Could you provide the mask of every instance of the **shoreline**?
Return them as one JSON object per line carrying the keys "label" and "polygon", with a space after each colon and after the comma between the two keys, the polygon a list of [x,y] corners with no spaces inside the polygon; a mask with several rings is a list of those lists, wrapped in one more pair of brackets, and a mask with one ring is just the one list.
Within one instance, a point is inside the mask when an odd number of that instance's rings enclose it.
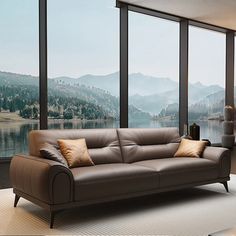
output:
{"label": "shoreline", "polygon": [[[0,124],[3,123],[24,123],[39,123],[39,119],[27,119],[20,117],[18,113],[16,112],[9,112],[4,111],[0,112]],[[72,119],[61,119],[63,118],[56,119],[52,118],[48,118],[48,123],[55,123],[76,122],[82,122],[80,123],[87,122],[115,122],[119,120],[113,119],[93,119],[95,120],[79,119],[76,118]]]}

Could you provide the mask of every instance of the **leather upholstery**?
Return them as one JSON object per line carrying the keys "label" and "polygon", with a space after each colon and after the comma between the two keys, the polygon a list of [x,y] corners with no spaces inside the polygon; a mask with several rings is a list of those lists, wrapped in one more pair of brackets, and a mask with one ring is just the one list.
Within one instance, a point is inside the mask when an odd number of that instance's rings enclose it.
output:
{"label": "leather upholstery", "polygon": [[178,158],[170,158],[150,160],[137,162],[133,163],[133,164],[146,167],[151,168],[159,173],[160,177],[160,187],[169,187],[177,185],[191,183],[208,180],[215,179],[219,177],[218,172],[218,168],[217,164],[212,161],[206,159],[198,158],[192,158],[184,157]]}
{"label": "leather upholstery", "polygon": [[67,203],[72,201],[73,194],[73,177],[69,169],[62,164],[51,160],[30,156],[21,155],[17,155],[12,159],[10,169],[10,177],[13,188],[15,188],[29,195],[46,203],[50,204],[54,204]]}
{"label": "leather upholstery", "polygon": [[185,139],[185,138],[181,140],[180,144],[178,149],[174,155],[174,157],[182,157],[184,156],[196,158],[200,158],[204,150],[207,143],[206,141],[193,140]]}
{"label": "leather upholstery", "polygon": [[219,177],[225,177],[229,176],[231,168],[231,161],[230,150],[226,149],[227,148],[213,147],[206,147],[202,155],[202,157],[210,160],[216,163],[217,163],[219,175]]}
{"label": "leather upholstery", "polygon": [[68,167],[67,161],[66,160],[62,154],[61,153],[59,149],[60,148],[55,147],[55,146],[48,143],[45,143],[40,150],[40,153],[44,158],[59,162],[63,164],[64,166]]}
{"label": "leather upholstery", "polygon": [[[230,154],[229,150],[224,148],[206,147],[201,158],[191,158],[187,157],[173,158],[174,154],[178,148],[180,139],[177,128],[163,128],[159,129],[123,129],[63,130],[52,130],[32,131],[29,136],[30,150],[31,156],[15,155],[11,162],[10,175],[14,191],[24,197],[47,205],[49,209],[63,209],[78,204],[83,204],[94,201],[99,202],[108,199],[121,198],[125,196],[136,196],[146,194],[152,192],[157,192],[198,185],[229,180],[230,166]],[[85,138],[90,155],[96,165],[87,167],[81,167],[70,169],[57,162],[40,157],[39,151],[42,144],[46,142],[56,145],[58,139],[78,139]]]}
{"label": "leather upholstery", "polygon": [[85,138],[88,149],[90,156],[95,164],[112,163],[117,163],[122,162],[122,158],[120,150],[118,138],[116,129],[87,129],[85,130],[80,129],[76,130],[34,130],[29,133],[29,151],[30,155],[35,156],[40,156],[40,150],[41,146],[45,143],[49,143],[55,145],[56,145],[58,139],[76,139]]}
{"label": "leather upholstery", "polygon": [[119,163],[115,164],[106,164],[94,166],[87,167],[83,167],[75,168],[71,169],[74,178],[75,184],[75,200],[79,201],[97,199],[112,196],[136,192],[141,192],[146,190],[150,190],[158,188],[159,184],[159,177],[158,173],[154,170],[146,167],[129,164]]}
{"label": "leather upholstery", "polygon": [[155,129],[118,129],[118,135],[120,140],[121,146],[124,162],[129,163],[145,160],[162,158],[166,158],[173,157],[175,152],[177,151],[179,145],[180,139],[179,133],[177,128],[157,128]]}
{"label": "leather upholstery", "polygon": [[61,139],[58,140],[59,147],[62,154],[65,158],[67,161],[69,168],[73,168],[83,166],[89,166],[94,165],[94,164],[88,152],[86,141],[83,137],[82,139],[69,140]]}

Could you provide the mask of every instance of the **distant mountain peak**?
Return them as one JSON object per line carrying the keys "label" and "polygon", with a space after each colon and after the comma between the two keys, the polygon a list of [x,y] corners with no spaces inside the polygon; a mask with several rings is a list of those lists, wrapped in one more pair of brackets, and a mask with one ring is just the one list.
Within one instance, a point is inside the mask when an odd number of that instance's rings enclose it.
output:
{"label": "distant mountain peak", "polygon": [[119,74],[118,70],[117,72],[106,74],[99,74],[101,75],[95,74],[86,74],[79,77],[77,78],[79,79],[88,78],[95,77],[99,78],[100,77],[117,77]]}
{"label": "distant mountain peak", "polygon": [[147,76],[145,75],[140,72],[134,72],[136,73],[131,73],[130,76]]}
{"label": "distant mountain peak", "polygon": [[18,76],[31,77],[34,78],[38,76],[27,74],[20,73],[5,71],[0,71],[0,74],[5,75],[14,76]]}
{"label": "distant mountain peak", "polygon": [[200,81],[197,82],[193,84],[193,85],[200,88],[205,87]]}
{"label": "distant mountain peak", "polygon": [[115,76],[119,75],[119,71],[105,75],[108,76]]}
{"label": "distant mountain peak", "polygon": [[72,79],[76,80],[76,78],[68,76],[61,76],[57,77],[53,77],[49,79],[59,80],[62,79],[60,80],[67,79]]}

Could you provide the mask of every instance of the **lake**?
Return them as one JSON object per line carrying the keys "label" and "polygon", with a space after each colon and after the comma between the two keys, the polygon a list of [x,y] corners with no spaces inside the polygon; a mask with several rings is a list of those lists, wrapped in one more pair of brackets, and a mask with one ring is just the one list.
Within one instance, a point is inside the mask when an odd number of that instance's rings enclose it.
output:
{"label": "lake", "polygon": [[[0,122],[0,157],[1,159],[10,157],[17,153],[28,153],[28,135],[29,131],[39,129],[39,122],[34,120],[32,121],[29,120],[26,121]],[[75,120],[71,121],[53,120],[49,120],[49,129],[80,129],[103,128],[115,128],[119,127],[119,121],[81,121]],[[197,122],[201,129],[201,138],[209,139],[213,143],[221,143],[221,136],[223,132],[222,122],[212,120],[210,121],[201,121]],[[144,120],[140,121],[131,121],[128,126],[132,128],[135,127],[139,128],[144,127],[148,128],[169,127],[178,127],[178,121],[161,121]],[[192,124],[193,120],[188,123]]]}

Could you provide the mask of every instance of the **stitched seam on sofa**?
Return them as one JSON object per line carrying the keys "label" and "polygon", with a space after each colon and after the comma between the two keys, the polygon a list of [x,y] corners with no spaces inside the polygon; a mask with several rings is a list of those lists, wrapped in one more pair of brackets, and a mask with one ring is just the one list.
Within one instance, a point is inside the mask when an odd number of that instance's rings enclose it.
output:
{"label": "stitched seam on sofa", "polygon": [[224,152],[222,152],[219,158],[220,166],[218,169],[219,175],[221,175],[221,169],[222,171],[223,162],[222,164],[223,160],[222,161],[223,157],[222,157]]}
{"label": "stitched seam on sofa", "polygon": [[[52,168],[55,168],[55,166],[59,166],[67,170],[67,169],[65,166],[61,165],[51,165],[48,163],[41,161],[37,159],[33,159],[27,158],[27,160],[29,160],[33,162],[35,162],[33,161],[39,162],[43,164],[48,166],[50,170],[50,166]],[[50,185],[50,183],[48,187],[49,199],[51,201],[52,201],[54,200],[49,198],[51,198],[50,194],[52,190],[51,191]],[[17,155],[17,157],[23,158],[25,160],[26,157],[23,155]],[[66,173],[66,174],[69,178],[70,179],[69,175],[68,174],[68,173],[61,171],[61,173]],[[48,179],[49,181],[49,176],[50,172],[48,170]]]}
{"label": "stitched seam on sofa", "polygon": [[[89,148],[88,151],[96,149],[101,149],[105,150],[106,149],[110,152],[112,153],[108,155],[109,154],[105,154],[104,156],[108,156],[113,154],[115,152],[118,154],[115,160],[114,159],[110,159],[108,157],[106,161],[99,161],[99,164],[117,163],[123,163],[123,158],[120,146],[118,145],[116,146],[108,146],[100,148]],[[119,150],[119,155],[116,151],[116,149]],[[109,163],[108,161],[109,160]]]}
{"label": "stitched seam on sofa", "polygon": [[[54,161],[56,163],[52,165],[48,163],[40,160],[40,159],[40,157],[34,156],[28,156],[31,157],[39,158],[37,159],[27,158],[27,155],[21,154],[19,154],[14,156],[18,157],[32,161],[34,161],[42,163],[50,167],[57,166],[63,167],[65,170],[69,170],[70,169],[66,167],[58,162]],[[45,160],[53,161],[54,160],[46,159],[46,157]],[[44,160],[44,158],[41,158],[43,160]]]}
{"label": "stitched seam on sofa", "polygon": [[[32,157],[39,158],[39,159],[35,159],[29,158],[28,157],[27,155],[22,154],[19,154],[15,156],[18,157],[29,160],[30,161],[34,161],[42,163],[49,166],[53,166],[49,164],[49,163],[41,161],[42,160],[39,160],[41,158],[43,161],[44,159],[40,157],[34,156],[29,156],[30,157]],[[45,159],[48,160],[50,159]],[[49,160],[52,161],[54,160]]]}
{"label": "stitched seam on sofa", "polygon": [[175,171],[166,171],[168,170],[163,171],[159,171],[157,172],[161,174],[160,175],[164,173],[169,173],[167,174],[172,173],[181,173],[185,172],[183,173],[190,172],[199,172],[204,170],[208,171],[206,170],[212,169],[216,169],[217,171],[217,167],[210,167],[208,168],[195,169],[191,170]]}
{"label": "stitched seam on sofa", "polygon": [[[191,171],[193,170],[188,170],[184,169],[180,170],[156,170],[158,169],[151,167],[147,167],[146,165],[131,163],[136,165],[139,166],[146,167],[154,170],[158,172],[156,173],[160,173],[164,171],[165,172],[182,172]],[[213,168],[211,169],[216,168],[217,168],[216,164],[215,166],[205,167],[193,169],[194,170],[205,170],[205,169],[207,170]]]}
{"label": "stitched seam on sofa", "polygon": [[[67,171],[62,171],[61,169],[60,173],[59,171],[58,174],[61,173],[67,174],[65,175],[68,177],[70,184],[70,202],[72,198],[73,200],[73,195],[72,197],[73,193],[72,194],[73,190],[73,184],[71,180],[75,180],[73,178],[73,176],[69,168],[68,170],[71,174],[71,175],[67,173]],[[56,168],[57,165],[53,166],[50,168]],[[67,170],[67,167],[63,166],[62,165],[63,169],[65,168]],[[55,179],[55,176],[54,177]]]}
{"label": "stitched seam on sofa", "polygon": [[[60,174],[66,174],[67,178],[69,178],[69,182],[71,182],[69,177],[68,174],[62,171],[59,172],[55,175],[54,176],[52,182],[52,186],[54,186],[54,184],[56,177]],[[69,203],[71,200],[71,183],[70,183],[69,198]],[[54,204],[54,195],[55,195],[53,190],[52,192],[52,201]],[[53,189],[53,187],[51,188]]]}
{"label": "stitched seam on sofa", "polygon": [[[136,192],[130,192],[133,194],[138,194],[143,193],[146,195],[153,194],[161,192],[172,191],[175,189],[181,189],[188,188],[187,186],[185,187],[183,187],[179,184],[175,185],[166,187],[158,187],[152,188],[149,190],[140,191]],[[207,180],[182,184],[185,186],[185,185],[192,186],[192,185],[196,186],[200,186],[209,184],[214,183],[220,183],[221,179],[219,178],[215,178],[217,179],[209,179]],[[109,197],[117,197],[117,198],[125,196],[129,196],[131,194],[129,193],[125,194],[117,194]],[[78,200],[75,202],[80,202],[82,203],[87,201],[89,200],[85,200],[79,201]],[[96,200],[104,200],[104,196],[103,198],[96,198]],[[173,190],[169,190],[169,188],[173,188]],[[165,189],[164,190],[164,191],[161,190]],[[155,190],[154,191],[154,192],[151,191]],[[146,192],[147,194],[145,194]],[[90,200],[92,200],[91,198]],[[149,193],[150,192],[152,193]]]}
{"label": "stitched seam on sofa", "polygon": [[94,200],[99,203],[100,201],[103,202],[108,202],[113,201],[111,202],[127,199],[127,198],[130,199],[136,197],[144,196],[147,195],[156,194],[159,192],[159,188],[155,187],[156,188],[152,188],[142,191],[132,191],[120,194],[111,195],[100,197],[93,198],[80,200],[75,200],[75,202],[84,205],[89,205],[93,204]]}
{"label": "stitched seam on sofa", "polygon": [[[223,160],[225,155],[224,154],[226,153],[223,151],[220,156],[219,158],[220,160],[220,166],[219,171],[219,175],[221,175],[221,172],[223,168]],[[226,152],[230,152],[228,150]]]}
{"label": "stitched seam on sofa", "polygon": [[74,183],[77,185],[79,184],[80,185],[92,184],[97,183],[104,183],[111,182],[115,180],[124,180],[128,179],[128,180],[140,178],[145,177],[151,177],[159,175],[157,171],[156,173],[148,174],[143,175],[139,177],[138,174],[135,176],[129,177],[125,177],[111,178],[102,180],[92,181],[86,181],[80,182],[79,180],[75,182],[79,183],[78,184]]}
{"label": "stitched seam on sofa", "polygon": [[120,151],[121,153],[122,161],[124,164],[124,156],[122,148],[120,136],[117,128],[116,130],[117,136],[119,144]]}
{"label": "stitched seam on sofa", "polygon": [[148,166],[145,165],[137,164],[133,162],[132,161],[132,165],[140,166],[145,167],[146,167],[149,169],[153,170],[157,172],[159,172],[153,167],[147,167]]}
{"label": "stitched seam on sofa", "polygon": [[[160,189],[164,188],[163,189],[167,188],[166,189],[174,187],[178,187],[179,185],[181,188],[181,185],[187,185],[185,184],[189,185],[193,185],[192,184],[196,186],[200,186],[208,184],[206,183],[207,184],[202,184],[201,185],[201,181],[192,181],[193,182],[187,182],[182,184],[182,183],[180,184],[178,183],[174,185],[163,186],[161,187],[160,185]],[[215,179],[211,179],[203,180],[202,182],[205,183],[203,182],[217,183],[221,183],[218,181],[214,181],[218,179],[217,177],[217,179],[213,178]],[[200,184],[197,184],[198,183]]]}
{"label": "stitched seam on sofa", "polygon": [[[111,148],[119,146],[117,145],[111,145],[112,143],[112,142],[107,145],[100,146],[88,147],[88,151],[90,149],[98,149]],[[114,142],[114,141],[113,140],[113,142]]]}
{"label": "stitched seam on sofa", "polygon": [[125,147],[136,146],[142,146],[140,147],[145,146],[167,146],[169,144],[173,144],[171,143],[164,143],[158,144],[160,143],[152,144],[140,144],[135,142],[131,140],[124,140],[127,141],[131,141],[134,143],[123,145],[121,146]]}
{"label": "stitched seam on sofa", "polygon": [[[40,202],[44,203],[48,205],[50,205],[50,202],[43,201],[43,200],[36,197],[28,194],[28,193],[23,192],[22,190],[17,190],[19,189],[15,188],[16,190],[30,197],[31,198],[33,198],[39,201]],[[52,205],[54,205],[53,203]],[[24,198],[24,197],[23,196],[23,198]],[[30,201],[30,200],[29,199],[29,201]]]}
{"label": "stitched seam on sofa", "polygon": [[[78,179],[78,183],[79,185],[86,184],[92,184],[96,183],[111,182],[115,180],[130,179],[137,179],[137,177],[140,178],[144,177],[160,175],[164,173],[160,171],[156,171],[155,173],[145,174],[139,177],[138,174],[136,176],[128,177],[123,177],[111,178],[103,180],[91,181],[86,181],[81,183]],[[198,172],[199,171],[212,169],[216,169],[218,168],[214,166],[214,167],[205,168],[192,170],[175,171],[164,171],[168,173],[168,174],[171,173],[175,173],[190,172],[194,171]],[[76,182],[75,184],[77,185]]]}
{"label": "stitched seam on sofa", "polygon": [[[16,155],[16,157],[21,158],[25,161],[27,160],[28,162],[28,160],[33,161],[32,159],[27,158],[23,155]],[[21,173],[19,172],[23,173],[23,174],[25,177],[25,170],[26,166],[25,165],[16,173]],[[25,191],[26,187],[25,186],[29,184],[25,184],[25,178],[24,178],[23,183],[19,184],[19,182],[16,184],[22,186],[22,187]],[[32,193],[30,194],[33,194],[33,190],[31,182],[31,178],[30,179],[29,191]],[[41,162],[42,163],[46,165],[43,165],[48,167],[47,163]],[[48,196],[49,198],[51,197],[49,196]],[[30,171],[32,171],[31,169]],[[31,177],[31,175],[29,176]]]}

